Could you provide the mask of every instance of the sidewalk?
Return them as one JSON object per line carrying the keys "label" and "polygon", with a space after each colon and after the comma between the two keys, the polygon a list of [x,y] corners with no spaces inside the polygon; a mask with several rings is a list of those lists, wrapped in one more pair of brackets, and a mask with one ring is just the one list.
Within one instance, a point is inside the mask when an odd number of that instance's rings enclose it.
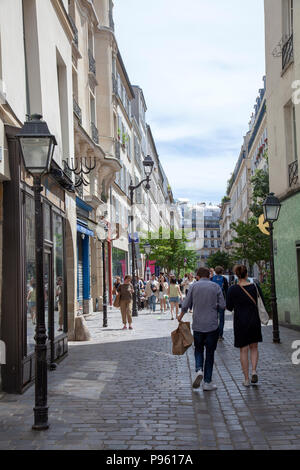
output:
{"label": "sidewalk", "polygon": [[[177,326],[177,321],[170,321],[170,313],[152,315],[142,312],[134,320],[134,331],[122,331],[119,311],[114,310],[108,312],[108,328],[102,328],[102,314],[96,314],[86,320],[92,336],[92,341],[79,343],[69,343],[69,355],[54,372],[49,372],[49,384],[48,399],[50,429],[40,433],[30,430],[33,420],[34,388],[29,389],[24,395],[5,395],[0,402],[0,449],[168,449],[172,450],[213,449],[300,449],[300,367],[291,364],[291,342],[300,338],[300,333],[281,328],[282,345],[272,344],[272,327],[263,327],[264,339],[258,371],[261,385],[247,389],[243,388],[239,360],[239,351],[233,348],[232,319],[230,314],[226,319],[225,342],[218,345],[214,380],[218,387],[217,392],[192,391],[191,380],[194,364],[192,347],[185,356],[172,356],[170,334]],[[190,319],[190,315],[186,315],[185,320]]]}

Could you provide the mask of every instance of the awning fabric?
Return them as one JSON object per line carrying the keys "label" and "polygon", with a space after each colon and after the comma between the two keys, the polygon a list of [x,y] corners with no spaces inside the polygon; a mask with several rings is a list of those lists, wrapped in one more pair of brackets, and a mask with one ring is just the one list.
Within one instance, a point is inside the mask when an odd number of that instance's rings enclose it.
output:
{"label": "awning fabric", "polygon": [[77,232],[79,232],[89,236],[94,236],[94,232],[91,230],[77,223]]}

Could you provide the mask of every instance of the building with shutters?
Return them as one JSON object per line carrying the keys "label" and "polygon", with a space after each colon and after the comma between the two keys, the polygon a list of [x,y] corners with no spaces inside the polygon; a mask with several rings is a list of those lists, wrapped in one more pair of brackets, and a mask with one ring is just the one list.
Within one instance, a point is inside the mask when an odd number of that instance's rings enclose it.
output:
{"label": "building with shutters", "polygon": [[279,318],[280,322],[288,326],[300,327],[300,221],[299,216],[300,194],[299,165],[300,119],[299,94],[300,60],[300,2],[291,0],[265,0],[266,76],[266,98],[267,106],[266,110],[267,122],[270,189],[279,198],[282,205],[278,221],[274,225],[274,255],[277,301]]}

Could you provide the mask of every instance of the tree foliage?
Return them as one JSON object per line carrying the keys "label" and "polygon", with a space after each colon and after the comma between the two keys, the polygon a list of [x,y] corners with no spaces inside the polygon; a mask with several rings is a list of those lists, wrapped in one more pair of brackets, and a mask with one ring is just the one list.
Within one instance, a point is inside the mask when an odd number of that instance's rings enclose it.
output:
{"label": "tree foliage", "polygon": [[207,260],[207,266],[210,267],[214,268],[217,266],[221,266],[226,270],[231,269],[233,264],[231,256],[228,253],[220,251],[217,251],[217,252],[211,255],[210,256]]}
{"label": "tree foliage", "polygon": [[256,171],[254,175],[251,179],[252,186],[253,190],[252,198],[253,202],[250,208],[254,216],[258,218],[263,212],[263,208],[262,205],[265,199],[269,193],[269,172],[265,170],[261,169]]}
{"label": "tree foliage", "polygon": [[235,262],[241,262],[248,261],[250,266],[257,264],[261,277],[263,277],[266,270],[265,266],[270,259],[270,244],[269,237],[261,232],[257,226],[257,219],[254,217],[249,220],[248,224],[242,221],[231,224],[232,229],[237,233],[233,239],[234,247],[231,255]]}
{"label": "tree foliage", "polygon": [[150,260],[156,260],[156,262],[160,267],[165,269],[168,274],[175,272],[176,276],[179,276],[181,271],[185,270],[190,271],[194,271],[197,264],[197,255],[195,250],[188,249],[186,245],[188,241],[183,231],[168,231],[161,228],[160,227],[158,239],[154,239],[150,236],[141,239],[141,250],[143,253],[143,246],[145,243],[149,243],[151,247],[151,251]]}

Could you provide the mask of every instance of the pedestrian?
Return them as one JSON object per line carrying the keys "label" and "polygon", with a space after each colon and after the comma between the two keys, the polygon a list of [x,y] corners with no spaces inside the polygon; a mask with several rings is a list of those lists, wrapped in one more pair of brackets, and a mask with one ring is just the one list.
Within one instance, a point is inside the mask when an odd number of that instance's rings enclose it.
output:
{"label": "pedestrian", "polygon": [[161,313],[166,312],[166,297],[165,297],[168,293],[168,284],[164,275],[161,274],[159,278],[159,297]]}
{"label": "pedestrian", "polygon": [[[204,267],[200,267],[197,273],[199,280],[193,284],[189,291],[188,295],[184,300],[181,313],[177,318],[180,323],[185,313],[193,306],[193,322],[192,327],[194,335],[195,357],[195,365],[196,373],[193,382],[193,388],[199,388],[202,380],[204,376],[203,391],[209,391],[216,390],[217,386],[212,383],[212,377],[214,361],[214,355],[217,345],[219,336],[218,317],[218,313],[217,306],[225,309],[225,300],[221,289],[219,285],[210,281],[209,276],[209,269]],[[204,355],[204,347],[205,349],[205,358]]]}
{"label": "pedestrian", "polygon": [[115,300],[117,292],[118,287],[121,285],[121,278],[120,276],[116,276],[115,282],[114,283],[112,292],[113,296],[113,301]]}
{"label": "pedestrian", "polygon": [[182,282],[183,291],[186,297],[188,291],[189,279],[189,275],[187,272],[184,276],[184,278]]}
{"label": "pedestrian", "polygon": [[[189,279],[187,293],[186,291],[186,295],[188,295],[189,290],[196,281],[196,280],[193,273],[189,273],[188,278]],[[190,308],[190,313],[192,313],[192,308]]]}
{"label": "pedestrian", "polygon": [[36,323],[36,282],[34,277],[32,277],[30,281],[30,284],[28,288],[27,295],[27,301],[28,309],[30,313],[32,324],[35,325]]}
{"label": "pedestrian", "polygon": [[[225,302],[226,300],[228,289],[228,283],[227,279],[223,276],[224,269],[220,266],[218,266],[214,268],[215,274],[211,279],[211,281],[217,283],[220,287],[222,290],[224,296]],[[225,309],[223,309],[218,306],[219,324],[219,340],[222,341],[224,340],[223,334],[224,330],[225,318]]]}
{"label": "pedestrian", "polygon": [[173,315],[174,307],[175,309],[176,319],[178,315],[179,303],[179,298],[183,299],[182,293],[181,293],[179,285],[178,285],[175,277],[171,277],[170,280],[170,285],[168,289],[168,294],[170,303],[171,311],[171,320],[175,319],[174,318]]}
{"label": "pedestrian", "polygon": [[132,313],[131,315],[132,309],[132,295],[134,291],[132,283],[131,284],[132,279],[130,275],[126,275],[124,279],[124,283],[119,285],[117,292],[120,296],[120,306],[122,318],[123,325],[123,330],[127,330],[127,322],[131,331],[132,329]]}
{"label": "pedestrian", "polygon": [[231,286],[228,291],[227,298],[227,309],[234,312],[234,346],[240,349],[240,360],[242,369],[244,376],[243,386],[250,387],[249,374],[249,349],[250,351],[250,357],[252,368],[252,372],[251,383],[254,384],[258,382],[257,367],[259,355],[258,350],[258,343],[262,341],[261,323],[257,306],[257,291],[264,302],[263,295],[260,287],[248,282],[248,275],[246,266],[242,265],[238,265],[233,269],[238,279],[238,284]]}
{"label": "pedestrian", "polygon": [[209,268],[210,276],[209,274],[210,279],[212,279],[215,273],[213,268]]}
{"label": "pedestrian", "polygon": [[155,274],[152,274],[151,278],[152,279],[147,282],[145,290],[145,293],[148,300],[148,304],[150,309],[150,313],[151,311],[154,313],[156,309],[156,303],[158,298],[159,292],[159,284],[156,278]]}

